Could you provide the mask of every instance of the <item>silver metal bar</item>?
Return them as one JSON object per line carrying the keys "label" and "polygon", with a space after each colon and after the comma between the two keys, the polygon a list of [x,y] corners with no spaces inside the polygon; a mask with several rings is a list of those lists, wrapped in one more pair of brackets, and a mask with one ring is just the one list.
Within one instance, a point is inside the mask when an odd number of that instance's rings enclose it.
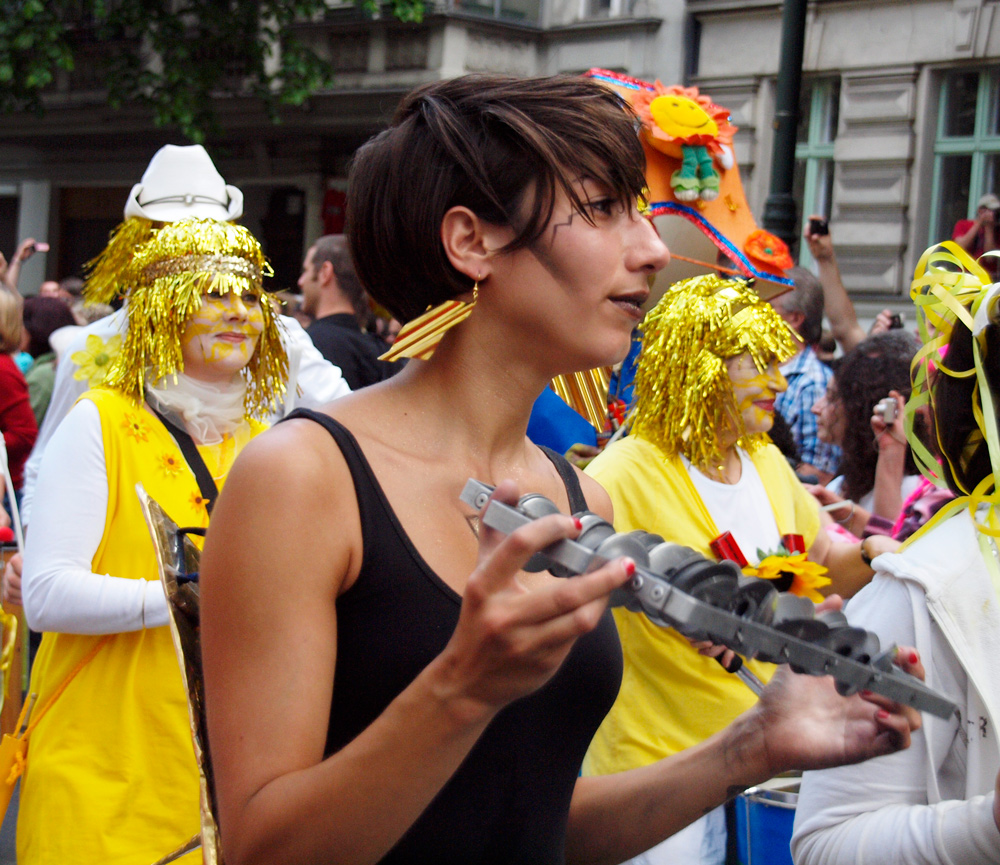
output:
{"label": "silver metal bar", "polygon": [[[817,621],[812,640],[801,638],[762,621],[715,606],[672,585],[669,576],[655,573],[638,563],[631,581],[622,589],[631,595],[629,609],[640,609],[654,622],[664,627],[673,627],[683,633],[707,634],[710,639],[748,658],[761,656],[766,660],[791,664],[797,670],[811,674],[833,676],[840,694],[849,695],[865,689],[945,719],[950,718],[957,709],[954,703],[891,664],[892,649],[875,653],[874,657],[849,657],[816,642],[831,634],[841,633]],[[552,566],[575,575],[586,573],[607,561],[579,541],[564,539],[544,549],[541,554],[552,562]],[[483,515],[483,523],[507,535],[534,519],[514,507],[493,500]],[[483,510],[494,488],[470,478],[460,499],[477,510]],[[764,684],[742,666],[737,675],[758,694]],[[680,547],[686,566],[695,558],[707,563],[703,557]],[[868,635],[877,645],[875,635]]]}

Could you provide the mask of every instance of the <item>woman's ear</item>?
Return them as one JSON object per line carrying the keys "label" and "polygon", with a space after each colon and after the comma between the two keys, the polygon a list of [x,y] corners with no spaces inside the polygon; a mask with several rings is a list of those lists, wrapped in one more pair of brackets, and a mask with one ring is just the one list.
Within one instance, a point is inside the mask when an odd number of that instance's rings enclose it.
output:
{"label": "woman's ear", "polygon": [[503,235],[510,232],[501,227],[484,221],[468,208],[463,206],[455,206],[448,210],[444,216],[441,227],[441,238],[444,249],[452,266],[472,280],[482,280],[489,276],[495,251],[502,248],[509,239]]}

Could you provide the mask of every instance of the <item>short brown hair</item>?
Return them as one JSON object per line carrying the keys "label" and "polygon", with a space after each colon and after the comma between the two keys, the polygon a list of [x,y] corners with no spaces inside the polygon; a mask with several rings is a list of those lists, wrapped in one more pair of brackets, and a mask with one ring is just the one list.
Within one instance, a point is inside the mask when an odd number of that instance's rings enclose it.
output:
{"label": "short brown hair", "polygon": [[351,256],[347,241],[344,235],[324,235],[317,240],[313,247],[312,267],[318,272],[324,262],[330,262],[339,288],[348,300],[357,314],[363,313],[367,307],[365,292],[357,275]]}
{"label": "short brown hair", "polygon": [[800,312],[805,317],[799,331],[799,335],[803,343],[810,346],[819,342],[822,337],[822,326],[824,314],[824,298],[822,285],[817,277],[810,271],[805,268],[797,266],[787,270],[786,275],[794,281],[794,289],[775,298],[775,302],[786,312]]}
{"label": "short brown hair", "polygon": [[[443,216],[453,206],[465,206],[489,223],[513,227],[515,236],[504,252],[529,246],[540,237],[551,216],[557,189],[562,189],[583,218],[591,220],[573,184],[582,176],[600,182],[629,207],[644,188],[644,155],[636,131],[634,114],[615,92],[590,79],[566,76],[526,79],[492,76],[466,76],[420,87],[403,99],[391,126],[358,150],[352,166],[347,203],[347,232],[358,275],[369,293],[403,323],[472,287],[469,279],[451,266],[439,237]],[[526,208],[526,193],[533,188],[536,193]]]}

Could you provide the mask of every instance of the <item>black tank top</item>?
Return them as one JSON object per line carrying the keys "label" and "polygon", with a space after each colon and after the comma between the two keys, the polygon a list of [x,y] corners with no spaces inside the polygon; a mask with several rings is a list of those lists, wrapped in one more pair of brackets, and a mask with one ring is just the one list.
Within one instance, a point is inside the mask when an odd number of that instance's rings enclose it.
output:
{"label": "black tank top", "polygon": [[[595,630],[579,639],[554,677],[538,691],[509,705],[494,718],[452,778],[382,862],[415,865],[514,865],[545,865],[564,862],[565,831],[570,800],[582,761],[593,735],[617,695],[622,673],[622,655],[612,616],[608,610]],[[330,432],[344,455],[355,485],[363,537],[363,560],[357,580],[337,601],[337,654],[334,689],[325,755],[335,753],[369,726],[447,644],[458,621],[461,597],[432,571],[407,537],[354,437],[345,427],[323,414],[300,409],[289,416],[315,420]],[[587,508],[577,476],[561,455],[548,452],[564,481],[573,513]]]}

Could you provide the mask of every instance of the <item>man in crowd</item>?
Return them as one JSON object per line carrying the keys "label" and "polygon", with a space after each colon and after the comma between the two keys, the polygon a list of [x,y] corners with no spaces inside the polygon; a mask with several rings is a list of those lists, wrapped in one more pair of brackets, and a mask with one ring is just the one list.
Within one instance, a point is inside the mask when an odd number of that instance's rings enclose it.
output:
{"label": "man in crowd", "polygon": [[824,307],[822,286],[812,273],[802,267],[794,267],[787,272],[796,285],[792,291],[774,298],[770,303],[791,328],[796,336],[797,353],[780,368],[788,383],[788,389],[776,398],[775,407],[788,424],[799,450],[800,462],[796,470],[802,476],[815,475],[824,485],[834,477],[840,457],[839,447],[819,441],[817,419],[811,410],[816,401],[824,395],[833,372],[818,359],[813,346],[821,339]]}
{"label": "man in crowd", "polygon": [[376,336],[362,332],[358,316],[366,301],[365,292],[356,275],[344,235],[325,235],[308,250],[298,282],[303,294],[302,311],[316,319],[307,329],[308,335],[324,357],[339,368],[353,391],[383,380],[391,375],[396,365],[377,359],[389,347]]}

